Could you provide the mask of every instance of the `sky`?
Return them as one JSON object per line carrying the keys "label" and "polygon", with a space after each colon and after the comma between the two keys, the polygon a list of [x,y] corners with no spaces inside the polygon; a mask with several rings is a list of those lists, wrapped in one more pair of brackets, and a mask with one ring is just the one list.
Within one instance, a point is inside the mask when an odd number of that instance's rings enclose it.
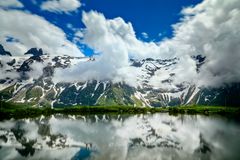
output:
{"label": "sky", "polygon": [[[149,41],[153,40],[158,41],[164,37],[172,37],[172,29],[171,25],[177,23],[181,17],[180,11],[185,7],[189,6],[194,5],[202,1],[203,0],[170,0],[166,1],[162,0],[120,0],[109,2],[109,0],[102,0],[98,1],[94,0],[92,1],[83,1],[87,6],[83,8],[87,11],[92,10],[92,9],[100,12],[104,14],[106,18],[110,18],[121,17],[126,21],[132,23],[136,33],[138,37],[144,40],[150,40]],[[144,39],[141,33],[145,33],[144,32],[148,34],[149,38],[148,39]]]}
{"label": "sky", "polygon": [[[29,49],[33,47],[42,48],[45,53],[56,56],[56,55],[87,56],[93,55],[97,57],[95,63],[81,64],[62,70],[56,70],[54,81],[83,81],[95,79],[98,80],[110,80],[114,82],[123,82],[136,87],[137,81],[136,77],[141,74],[141,70],[132,67],[128,59],[132,58],[140,60],[147,58],[164,59],[171,59],[176,57],[180,60],[173,69],[157,71],[149,81],[150,85],[160,88],[166,88],[170,89],[186,82],[190,84],[194,84],[198,86],[206,86],[217,87],[228,84],[240,82],[240,65],[239,61],[240,57],[240,0],[234,0],[221,1],[215,0],[159,0],[116,0],[112,1],[106,0],[23,0],[5,0],[0,2],[0,43],[15,56],[21,56]],[[199,55],[205,58],[205,62],[198,71],[196,69],[197,61],[193,58]],[[168,85],[162,83],[166,79],[170,79],[172,83]],[[171,76],[173,72],[176,76]]]}
{"label": "sky", "polygon": [[[25,6],[20,10],[26,10],[32,13],[44,17],[48,21],[59,27],[67,34],[67,38],[72,42],[74,38],[74,32],[69,26],[80,29],[84,27],[84,25],[81,21],[82,17],[82,12],[84,11],[88,12],[94,10],[104,14],[106,18],[111,19],[117,17],[121,17],[127,22],[131,22],[135,30],[136,34],[138,38],[144,41],[159,41],[164,38],[168,37],[172,37],[173,29],[171,25],[179,22],[182,16],[180,13],[183,8],[189,6],[195,5],[203,0],[171,0],[167,1],[159,0],[116,0],[112,1],[106,0],[83,0],[79,1],[80,6],[74,10],[67,13],[61,13],[57,11],[53,11],[43,10],[40,5],[47,1],[43,0],[18,0]],[[77,46],[82,49],[83,53],[88,56],[93,54],[93,51],[81,43],[77,43]]]}

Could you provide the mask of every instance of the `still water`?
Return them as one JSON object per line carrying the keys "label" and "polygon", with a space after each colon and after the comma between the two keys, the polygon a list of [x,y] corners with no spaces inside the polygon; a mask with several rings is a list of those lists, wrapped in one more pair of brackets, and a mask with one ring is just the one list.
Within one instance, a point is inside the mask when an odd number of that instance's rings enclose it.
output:
{"label": "still water", "polygon": [[193,116],[187,115],[171,116],[167,114],[144,115],[122,116],[118,115],[114,116],[104,115],[80,116],[72,116],[56,115],[48,117],[42,116],[34,119],[8,120],[0,122],[0,159],[9,160],[15,159],[19,160],[24,159],[41,159],[46,160],[51,159],[74,160],[86,159],[113,160],[167,160],[209,160],[236,160],[240,159],[240,125],[239,121],[227,119],[223,117],[203,116],[198,115]]}

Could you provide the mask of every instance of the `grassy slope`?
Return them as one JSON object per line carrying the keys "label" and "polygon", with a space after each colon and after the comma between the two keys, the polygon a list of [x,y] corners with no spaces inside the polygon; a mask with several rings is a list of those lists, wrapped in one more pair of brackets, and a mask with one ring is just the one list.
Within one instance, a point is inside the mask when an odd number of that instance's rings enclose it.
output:
{"label": "grassy slope", "polygon": [[143,108],[127,106],[77,106],[61,108],[57,108],[53,109],[49,108],[35,108],[30,106],[24,105],[14,104],[3,102],[2,102],[0,110],[0,119],[19,118],[23,118],[36,117],[42,115],[49,115],[58,113],[65,114],[120,114],[133,114],[148,113],[167,112],[170,114],[207,114],[205,115],[211,114],[234,115],[239,115],[240,113],[240,108],[225,107],[217,106],[185,106],[173,107],[151,108]]}

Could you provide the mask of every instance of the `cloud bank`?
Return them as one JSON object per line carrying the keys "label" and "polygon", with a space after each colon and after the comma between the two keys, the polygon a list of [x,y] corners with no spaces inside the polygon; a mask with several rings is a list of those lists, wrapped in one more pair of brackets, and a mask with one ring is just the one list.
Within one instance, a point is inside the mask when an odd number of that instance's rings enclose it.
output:
{"label": "cloud bank", "polygon": [[[97,53],[96,61],[84,62],[70,68],[64,70],[60,69],[55,72],[54,81],[63,81],[70,82],[92,80],[111,80],[114,82],[125,82],[133,86],[137,86],[137,77],[142,74],[141,70],[130,66],[129,58],[142,59],[151,57],[152,58],[165,59],[178,57],[179,61],[174,68],[167,70],[161,70],[156,72],[154,76],[150,79],[150,85],[161,88],[165,87],[170,88],[182,83],[186,83],[196,84],[199,86],[208,86],[217,87],[226,84],[240,82],[240,63],[238,62],[240,58],[240,0],[230,0],[221,2],[214,0],[205,0],[195,6],[187,7],[182,10],[182,18],[179,23],[173,25],[173,29],[174,33],[172,38],[166,38],[159,42],[146,42],[137,38],[132,24],[119,17],[112,19],[107,19],[103,14],[96,11],[83,12],[82,18],[85,28],[76,30],[74,41],[83,43],[92,49]],[[41,47],[46,52],[55,55],[67,54],[77,56],[84,56],[76,45],[68,40],[63,30],[50,23],[42,17],[19,10],[6,10],[10,7],[20,8],[24,6],[16,0],[12,0],[7,2],[0,2],[0,7],[5,9],[0,9],[1,24],[0,22],[0,43],[14,55],[20,55],[26,52],[29,48],[36,47]],[[42,3],[41,8],[48,11],[58,13],[69,13],[78,9],[81,5],[80,1],[74,0],[49,0]],[[199,55],[206,57],[204,64],[199,69],[198,73],[196,69],[196,60],[192,57]],[[171,78],[172,82],[171,86],[166,86],[162,81]],[[169,73],[175,73],[175,76],[169,77]],[[11,42],[6,40],[12,38]],[[145,32],[142,36],[147,35]]]}
{"label": "cloud bank", "polygon": [[[111,20],[107,20],[104,15],[94,11],[88,13],[84,12],[82,20],[86,27],[83,32],[83,42],[93,49],[101,55],[96,57],[96,61],[83,63],[68,69],[64,70],[60,69],[56,71],[55,76],[55,81],[83,81],[95,79],[96,80],[111,80],[114,82],[126,82],[135,87],[137,83],[135,78],[136,76],[136,69],[130,67],[129,62],[129,49],[126,45],[128,40],[131,41],[132,37],[134,42],[137,40],[134,33],[132,25],[129,23],[125,23],[122,18],[118,18]],[[68,78],[62,79],[63,75]]]}
{"label": "cloud bank", "polygon": [[[201,3],[193,7],[184,8],[182,12],[184,16],[181,23],[174,25],[174,38],[164,42],[171,44],[170,48],[175,52],[176,56],[180,57],[183,61],[175,68],[179,69],[176,75],[181,75],[180,80],[182,80],[181,77],[192,81],[201,86],[203,85],[208,86],[217,86],[229,83],[240,82],[240,70],[239,72],[240,64],[238,62],[240,58],[240,26],[239,28],[240,20],[240,1],[236,0],[230,0],[222,2],[211,0],[206,0]],[[190,57],[195,55],[201,55],[206,56],[206,61],[200,70],[199,74],[196,74],[192,69],[194,66]],[[176,81],[178,81],[180,77],[176,77]]]}
{"label": "cloud bank", "polygon": [[[141,71],[132,69],[129,65],[128,58],[133,57],[139,59],[150,57],[163,59],[177,57],[181,59],[173,70],[162,70],[157,72],[150,81],[151,85],[165,88],[161,81],[162,78],[168,78],[170,72],[176,74],[172,79],[173,86],[185,82],[196,84],[199,86],[211,86],[215,87],[229,83],[240,82],[240,63],[238,63],[240,56],[240,18],[240,1],[236,0],[229,0],[220,3],[214,0],[206,0],[195,6],[184,8],[182,12],[183,17],[180,23],[173,25],[174,33],[173,38],[164,40],[156,43],[152,42],[145,42],[137,39],[131,22],[126,22],[120,17],[113,19],[106,19],[103,14],[93,11],[86,13],[84,11],[82,20],[86,27],[83,33],[83,42],[100,54],[98,61],[88,64],[80,65],[70,69],[71,72],[67,71],[69,78],[73,72],[73,75],[80,74],[74,79],[100,79],[127,80],[133,84],[136,80],[136,75]],[[200,72],[196,72],[196,62],[192,57],[198,55],[206,56],[205,64],[200,68]]]}

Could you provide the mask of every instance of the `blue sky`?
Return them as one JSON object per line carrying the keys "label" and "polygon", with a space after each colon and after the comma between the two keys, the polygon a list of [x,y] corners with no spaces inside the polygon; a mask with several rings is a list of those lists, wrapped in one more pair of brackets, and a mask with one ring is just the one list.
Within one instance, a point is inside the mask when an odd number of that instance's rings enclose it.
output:
{"label": "blue sky", "polygon": [[[127,22],[131,22],[138,38],[144,41],[159,41],[166,37],[170,38],[172,35],[172,25],[180,21],[182,8],[195,5],[201,2],[203,0],[138,0],[111,0],[113,1],[105,0],[81,0],[82,6],[76,11],[66,14],[60,14],[52,12],[44,11],[39,7],[44,1],[42,0],[28,1],[30,0],[20,0],[24,5],[26,10],[30,11],[31,13],[39,15],[43,17],[50,22],[63,29],[66,34],[68,39],[72,41],[73,36],[74,32],[66,26],[70,24],[75,28],[85,28],[81,20],[83,11],[87,11],[94,10],[98,12],[103,13],[106,18],[111,19],[117,17],[121,17]],[[92,50],[84,46],[84,52],[87,56],[92,54]],[[148,34],[148,38],[144,38],[142,34],[144,32]],[[79,48],[82,44],[78,43]]]}

